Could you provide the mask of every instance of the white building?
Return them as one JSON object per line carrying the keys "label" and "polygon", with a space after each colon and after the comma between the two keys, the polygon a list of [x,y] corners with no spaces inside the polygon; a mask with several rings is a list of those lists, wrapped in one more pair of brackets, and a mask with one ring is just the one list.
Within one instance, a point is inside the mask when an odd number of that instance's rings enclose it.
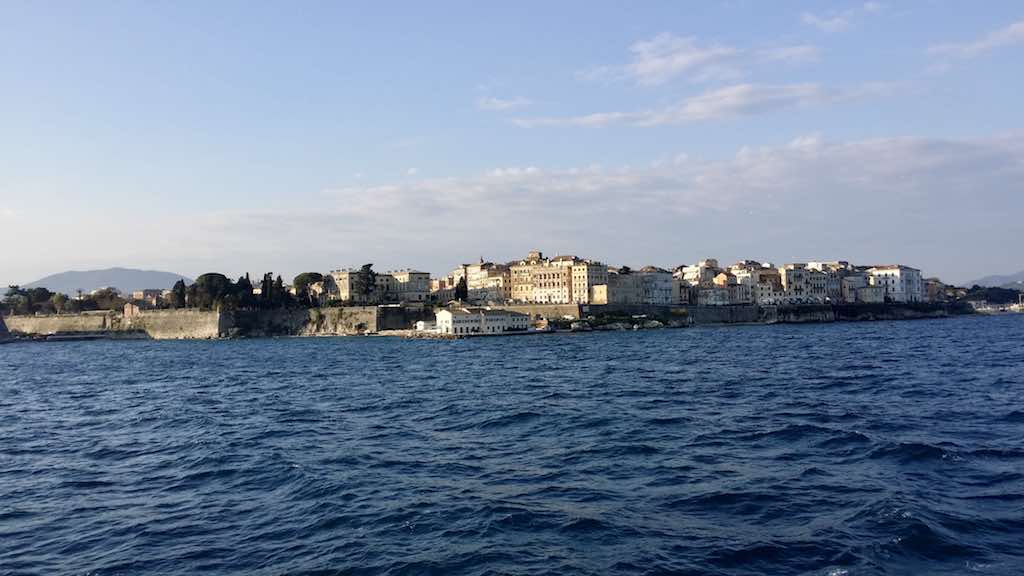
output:
{"label": "white building", "polygon": [[507,310],[475,308],[457,308],[440,310],[436,314],[436,331],[443,334],[464,335],[498,334],[512,332],[521,332],[529,329],[529,315]]}
{"label": "white building", "polygon": [[920,302],[924,300],[924,286],[920,270],[902,265],[874,266],[867,270],[868,277],[870,285],[881,287],[884,293],[885,299],[892,302]]}

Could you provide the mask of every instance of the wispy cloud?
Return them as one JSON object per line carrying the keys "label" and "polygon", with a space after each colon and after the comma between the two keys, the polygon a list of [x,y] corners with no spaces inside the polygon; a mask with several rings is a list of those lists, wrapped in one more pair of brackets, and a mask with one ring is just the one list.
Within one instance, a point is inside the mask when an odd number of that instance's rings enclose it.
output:
{"label": "wispy cloud", "polygon": [[[544,246],[625,263],[633,255],[672,265],[702,256],[678,246],[712,236],[721,238],[720,227],[727,224],[734,232],[720,242],[716,250],[759,258],[767,234],[775,253],[854,258],[862,261],[899,259],[939,272],[957,267],[958,259],[993,246],[1013,245],[1007,241],[1019,227],[1014,217],[1024,201],[1017,193],[1024,178],[1024,137],[1014,136],[967,140],[892,137],[832,143],[818,136],[804,136],[782,145],[740,148],[733,156],[710,160],[684,156],[634,167],[584,166],[554,170],[531,166],[499,168],[473,175],[442,178],[411,178],[384,185],[343,187],[326,191],[307,209],[223,212],[166,227],[170,234],[203,239],[213,246],[238,246],[267,255],[259,237],[280,238],[274,257],[284,258],[309,246],[329,246],[329,265],[371,261],[383,265],[429,266],[444,255],[438,271],[480,251],[511,257],[528,248]],[[896,247],[876,230],[891,225],[929,240]],[[872,222],[872,226],[829,227],[836,214]],[[949,226],[978,233],[929,236],[928,231]],[[487,238],[486,245],[467,250],[466,238]],[[409,229],[416,230],[417,242],[409,243]],[[819,240],[808,246],[809,235]]]}
{"label": "wispy cloud", "polygon": [[742,51],[737,48],[722,44],[703,44],[695,37],[678,37],[669,33],[662,33],[652,38],[636,42],[629,47],[632,58],[628,64],[617,66],[601,66],[582,71],[577,75],[585,80],[619,81],[628,80],[644,86],[660,85],[679,77],[685,77],[692,81],[705,81],[714,79],[733,78],[740,73],[730,61]]}
{"label": "wispy cloud", "polygon": [[678,79],[696,83],[734,81],[746,75],[750,66],[768,62],[784,62],[792,64],[802,64],[816,62],[819,58],[819,49],[812,45],[798,45],[763,48],[744,48],[720,43],[704,42],[693,36],[679,37],[669,33],[663,33],[651,38],[636,42],[628,48],[632,58],[628,64],[594,67],[578,72],[577,77],[587,81],[631,82],[637,85],[650,87],[662,85]]}
{"label": "wispy cloud", "polygon": [[980,56],[1000,48],[1012,46],[1024,43],[1024,20],[1019,20],[1003,28],[988,33],[982,37],[972,41],[960,43],[949,43],[933,45],[928,48],[928,53],[935,56],[941,56],[968,59]]}
{"label": "wispy cloud", "polygon": [[0,220],[13,219],[17,217],[18,213],[13,209],[8,207],[4,207],[0,206]]}
{"label": "wispy cloud", "polygon": [[756,51],[756,56],[761,60],[769,62],[779,62],[791,64],[804,64],[818,62],[820,59],[820,50],[817,46],[804,44],[763,49]]}
{"label": "wispy cloud", "polygon": [[477,100],[477,107],[482,110],[497,111],[504,111],[522,108],[531,105],[532,101],[524,97],[517,97],[504,99],[495,97],[482,97]]}
{"label": "wispy cloud", "polygon": [[842,31],[848,29],[851,23],[852,11],[844,11],[844,12],[827,15],[819,15],[809,12],[805,12],[801,14],[801,21],[805,24],[815,27],[824,32],[833,33]]}
{"label": "wispy cloud", "polygon": [[868,1],[855,8],[818,14],[807,11],[801,13],[800,18],[801,22],[827,33],[835,33],[844,31],[853,26],[857,17],[882,13],[887,6],[880,2]]}
{"label": "wispy cloud", "polygon": [[894,85],[887,83],[868,83],[840,89],[828,89],[817,83],[771,84],[759,84],[743,83],[715,89],[684,99],[677,104],[665,107],[631,112],[620,111],[602,112],[574,116],[518,118],[513,121],[521,127],[555,126],[585,126],[596,127],[619,123],[644,127],[728,118],[766,113],[799,106],[853,100],[866,97],[880,95],[892,90]]}

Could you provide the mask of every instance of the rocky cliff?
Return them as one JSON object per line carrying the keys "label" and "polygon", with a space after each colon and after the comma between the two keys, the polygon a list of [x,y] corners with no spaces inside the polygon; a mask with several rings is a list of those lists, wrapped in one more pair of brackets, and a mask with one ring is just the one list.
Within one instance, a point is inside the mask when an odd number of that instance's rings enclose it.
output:
{"label": "rocky cliff", "polygon": [[3,316],[0,316],[0,342],[5,342],[11,339],[11,336],[4,320]]}

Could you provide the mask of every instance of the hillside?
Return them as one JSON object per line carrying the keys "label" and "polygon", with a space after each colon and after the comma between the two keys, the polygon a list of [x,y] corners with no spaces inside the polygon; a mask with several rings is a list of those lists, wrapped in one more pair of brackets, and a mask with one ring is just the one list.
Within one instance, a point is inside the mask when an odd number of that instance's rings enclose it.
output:
{"label": "hillside", "polygon": [[164,289],[169,288],[180,279],[184,279],[187,284],[193,281],[179,274],[165,272],[123,268],[112,268],[103,270],[81,271],[68,271],[48,276],[26,285],[25,288],[44,287],[52,291],[73,295],[79,290],[86,292],[99,288],[113,286],[124,292],[146,289]]}
{"label": "hillside", "polygon": [[969,287],[975,285],[994,287],[998,287],[1002,286],[1007,287],[1012,284],[1018,286],[1024,282],[1024,270],[1017,273],[1006,275],[992,275],[981,278],[966,284]]}

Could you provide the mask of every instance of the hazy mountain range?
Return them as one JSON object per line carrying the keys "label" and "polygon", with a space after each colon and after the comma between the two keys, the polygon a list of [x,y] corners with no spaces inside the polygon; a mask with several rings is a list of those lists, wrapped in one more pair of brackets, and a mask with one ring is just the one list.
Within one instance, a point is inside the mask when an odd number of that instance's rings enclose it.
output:
{"label": "hazy mountain range", "polygon": [[123,293],[146,289],[169,289],[181,278],[189,285],[193,280],[182,275],[168,272],[121,268],[111,268],[102,270],[80,271],[68,271],[51,275],[26,285],[27,288],[44,287],[54,292],[61,292],[72,296],[80,290],[86,293],[99,288],[108,287],[116,287]]}
{"label": "hazy mountain range", "polygon": [[1002,287],[1020,289],[1024,288],[1024,270],[1017,273],[1006,275],[990,275],[965,284],[967,287],[978,285],[988,287]]}

